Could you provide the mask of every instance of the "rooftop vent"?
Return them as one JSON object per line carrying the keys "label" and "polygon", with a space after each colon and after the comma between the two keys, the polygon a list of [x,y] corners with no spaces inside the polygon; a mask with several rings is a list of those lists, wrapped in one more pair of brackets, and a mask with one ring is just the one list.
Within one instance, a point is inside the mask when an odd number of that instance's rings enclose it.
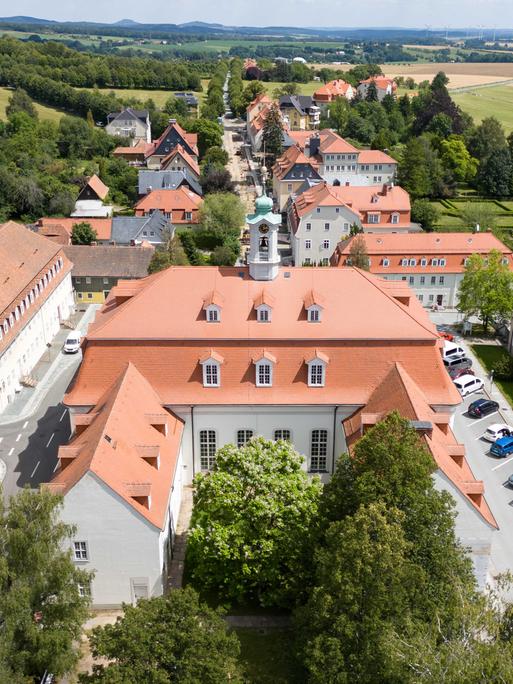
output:
{"label": "rooftop vent", "polygon": [[284,274],[284,278],[290,278],[291,276],[291,272],[289,271],[285,271]]}

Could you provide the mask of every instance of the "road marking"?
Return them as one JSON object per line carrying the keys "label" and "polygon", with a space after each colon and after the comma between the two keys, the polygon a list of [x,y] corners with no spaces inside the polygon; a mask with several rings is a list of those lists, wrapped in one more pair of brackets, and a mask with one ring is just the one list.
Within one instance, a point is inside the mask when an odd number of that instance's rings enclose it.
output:
{"label": "road marking", "polygon": [[20,432],[17,436],[15,441],[18,442],[20,439],[22,435]]}
{"label": "road marking", "polygon": [[28,421],[25,421],[25,422],[22,427],[22,429],[26,429],[27,425],[28,425]]}
{"label": "road marking", "polygon": [[57,461],[55,466],[53,470],[53,472],[56,472],[57,468],[58,470],[59,465],[59,461]]}
{"label": "road marking", "polygon": [[48,447],[52,440],[55,435],[55,432],[53,432],[51,436],[46,445],[46,449]]}
{"label": "road marking", "polygon": [[498,465],[491,469],[494,471],[502,467],[512,461],[513,461],[513,456],[510,458]]}
{"label": "road marking", "polygon": [[67,413],[67,409],[65,409],[62,414],[59,420],[59,422],[61,422],[66,414]]}
{"label": "road marking", "polygon": [[3,437],[0,437],[0,444],[3,440]]}
{"label": "road marking", "polygon": [[40,461],[38,461],[31,475],[31,478],[35,476],[34,475],[38,468],[40,464]]}
{"label": "road marking", "polygon": [[[490,417],[494,413],[490,414],[489,414],[479,419],[472,419],[472,421],[469,425],[473,425],[477,424],[482,421],[485,420]],[[466,417],[465,414],[465,413],[460,414],[464,417]]]}
{"label": "road marking", "polygon": [[13,446],[10,450],[8,455],[11,456],[14,451],[14,447]]}

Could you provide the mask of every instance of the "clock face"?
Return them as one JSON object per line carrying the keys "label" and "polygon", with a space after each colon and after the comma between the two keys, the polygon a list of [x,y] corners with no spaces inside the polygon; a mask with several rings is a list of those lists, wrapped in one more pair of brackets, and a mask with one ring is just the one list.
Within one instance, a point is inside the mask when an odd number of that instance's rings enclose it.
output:
{"label": "clock face", "polygon": [[262,225],[259,230],[261,234],[267,234],[269,230],[269,227],[266,225]]}

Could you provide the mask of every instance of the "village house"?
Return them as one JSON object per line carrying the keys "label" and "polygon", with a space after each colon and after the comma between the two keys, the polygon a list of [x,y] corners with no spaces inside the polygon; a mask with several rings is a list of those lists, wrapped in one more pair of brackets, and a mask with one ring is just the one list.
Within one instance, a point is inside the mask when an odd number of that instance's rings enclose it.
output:
{"label": "village house", "polygon": [[281,95],[278,104],[285,125],[292,130],[312,130],[318,128],[320,120],[320,110],[311,96],[301,95]]}
{"label": "village house", "polygon": [[198,99],[194,93],[190,92],[175,92],[174,97],[181,101],[185,102],[188,109],[188,113],[197,117],[198,113]]}
{"label": "village house", "polygon": [[303,131],[284,131],[284,147],[299,146],[305,155],[317,163],[319,173],[324,180],[331,184],[338,185],[350,184],[355,186],[372,185],[394,181],[397,171],[397,161],[385,153],[379,150],[362,150],[354,147],[331,129],[324,129],[314,133]]}
{"label": "village house", "polygon": [[[123,281],[113,288],[103,309],[99,312],[85,339],[83,362],[65,401],[69,408],[77,440],[101,445],[102,462],[119,484],[102,487],[124,509],[128,504],[142,516],[159,515],[154,528],[162,530],[172,485],[166,478],[159,504],[154,497],[159,470],[141,472],[124,456],[126,444],[142,444],[132,456],[155,458],[157,448],[149,454],[144,450],[159,443],[130,432],[136,421],[161,427],[160,433],[184,429],[173,445],[177,461],[182,458],[183,484],[190,484],[196,473],[212,470],[218,448],[230,443],[242,446],[254,436],[290,440],[304,457],[304,469],[328,482],[337,460],[367,428],[394,409],[409,419],[431,452],[438,468],[434,478],[454,495],[458,512],[456,532],[482,566],[490,551],[496,523],[486,501],[482,482],[476,481],[466,461],[464,447],[456,442],[450,426],[462,399],[445,371],[441,355],[443,341],[406,282],[387,281],[355,268],[281,268],[277,235],[281,217],[273,212],[270,198],[258,198],[255,214],[249,217],[250,245],[247,267],[173,267],[138,281]],[[123,524],[114,509],[86,491],[73,507],[66,508],[67,490],[77,480],[70,468],[84,474],[94,461],[81,458],[73,440],[53,482],[64,485],[65,521],[79,525],[72,547],[77,562],[97,571],[92,588],[92,603],[115,603],[129,591],[133,599],[153,592],[155,567],[166,568],[161,553],[142,545],[133,546],[139,525]],[[101,407],[132,366],[156,396],[152,410],[143,402],[127,410],[128,420],[120,417],[115,435],[98,420]],[[96,597],[96,581],[109,589],[117,601]],[[117,559],[115,568],[102,561],[110,538],[114,540],[108,557]],[[84,431],[96,424],[95,440],[87,440]],[[101,474],[89,478],[96,489]],[[137,385],[130,391],[138,396],[143,393]]]}
{"label": "village house", "polygon": [[153,144],[143,141],[139,141],[133,146],[117,146],[112,153],[115,158],[121,158],[126,160],[130,165],[137,166],[143,166],[146,158],[153,149]]}
{"label": "village house", "polygon": [[147,243],[143,243],[148,246],[80,245],[70,245],[63,248],[64,252],[73,265],[71,275],[72,283],[77,303],[103,303],[112,288],[121,279],[129,278],[133,279],[146,277],[148,273],[148,267],[155,249]]}
{"label": "village house", "polygon": [[316,90],[313,97],[316,103],[323,113],[327,110],[329,105],[335,100],[339,98],[344,98],[348,100],[352,100],[356,93],[356,90],[348,83],[342,79],[336,79],[326,83]]}
{"label": "village house", "polygon": [[74,212],[70,215],[74,218],[106,218],[112,216],[113,208],[111,205],[106,205],[103,203],[108,194],[109,189],[95,173],[94,175],[88,178],[86,183],[80,192],[76,201]]}
{"label": "village house", "polygon": [[278,158],[275,163],[272,170],[273,196],[280,211],[284,211],[290,196],[298,191],[306,181],[323,181],[318,169],[318,164],[315,158],[307,157],[302,151],[299,146],[292,146],[287,149],[285,153]]}
{"label": "village house", "polygon": [[161,211],[157,210],[146,216],[120,216],[112,218],[112,225],[111,244],[115,245],[134,246],[140,245],[144,243],[155,247],[166,243],[174,235],[174,227],[169,219],[165,217]]}
{"label": "village house", "polygon": [[404,233],[420,229],[411,222],[410,201],[408,193],[400,187],[387,185],[358,187],[352,186],[331,186],[324,182],[320,182],[291,197],[287,207],[287,224],[290,232],[292,252],[295,265],[328,265],[339,241],[348,237],[353,225],[366,232],[379,233],[399,232]]}
{"label": "village house", "polygon": [[[424,307],[456,308],[458,301],[458,291],[470,256],[475,253],[485,256],[492,250],[499,250],[503,256],[503,263],[513,269],[513,252],[491,233],[484,232],[472,233],[421,233],[412,234],[389,234],[383,235],[367,234],[363,235],[369,256],[369,271],[388,281],[406,281]],[[350,265],[350,256],[351,240],[338,244],[332,261],[333,265],[344,266]]]}
{"label": "village house", "polygon": [[153,190],[139,200],[134,208],[136,216],[140,217],[145,216],[150,216],[153,212],[158,210],[171,222],[175,225],[190,226],[199,224],[199,209],[203,201],[202,197],[199,196],[184,186],[182,186],[176,190],[167,189],[157,190]]}
{"label": "village house", "polygon": [[95,231],[96,235],[95,241],[99,244],[108,244],[111,240],[112,223],[116,219],[108,218],[88,218],[50,217],[43,217],[30,227],[39,234],[61,245],[67,245],[71,244],[72,231],[74,226],[81,223],[86,223]]}
{"label": "village house", "polygon": [[138,171],[138,195],[142,196],[147,194],[153,190],[170,189],[176,190],[181,187],[185,187],[199,195],[203,195],[203,191],[201,186],[194,176],[190,175],[189,170],[151,170],[143,169]]}
{"label": "village house", "polygon": [[59,331],[61,323],[68,320],[74,309],[71,275],[72,265],[64,253],[61,245],[42,236],[19,224],[9,222],[0,226],[0,412],[13,401],[23,382],[29,378],[34,367]]}
{"label": "village house", "polygon": [[141,142],[151,143],[151,124],[149,110],[135,110],[129,107],[120,112],[114,112],[107,115],[107,123],[105,130],[109,135],[130,138],[133,146]]}
{"label": "village house", "polygon": [[162,159],[160,167],[160,170],[173,171],[181,171],[187,174],[198,182],[201,174],[201,171],[197,160],[187,153],[183,147],[178,143],[167,156]]}
{"label": "village house", "polygon": [[383,76],[374,76],[360,82],[357,88],[357,92],[362,99],[366,99],[371,82],[376,86],[377,96],[378,100],[381,102],[386,95],[394,95],[397,90],[397,85],[394,80]]}
{"label": "village house", "polygon": [[180,145],[192,158],[196,163],[198,160],[197,134],[193,133],[188,133],[179,125],[175,119],[170,119],[169,124],[160,137],[152,143],[146,154],[145,159],[146,164],[149,169],[160,169],[163,161],[167,158],[174,148]]}
{"label": "village house", "polygon": [[264,93],[260,93],[246,108],[246,130],[253,152],[261,151],[263,130],[265,119],[269,110],[273,103],[272,99]]}

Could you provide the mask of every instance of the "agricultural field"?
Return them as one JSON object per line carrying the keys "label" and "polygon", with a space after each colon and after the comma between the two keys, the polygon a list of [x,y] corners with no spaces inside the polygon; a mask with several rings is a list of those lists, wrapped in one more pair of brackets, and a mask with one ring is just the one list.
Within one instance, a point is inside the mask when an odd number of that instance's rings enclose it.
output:
{"label": "agricultural field", "polygon": [[[64,112],[34,102],[34,106],[38,112],[40,119],[47,120],[58,122],[64,114]],[[6,116],[5,112],[12,91],[8,88],[0,88],[0,120],[6,120]]]}
{"label": "agricultural field", "polygon": [[[316,81],[311,81],[308,83],[298,83],[299,91],[300,95],[311,95],[323,84]],[[264,82],[267,94],[272,97],[275,89],[283,87],[284,83],[276,82]]]}
{"label": "agricultural field", "polygon": [[449,78],[449,89],[469,87],[501,82],[506,80],[513,79],[513,63],[431,63],[423,64],[415,63],[400,65],[385,64],[380,66],[389,77],[403,76],[411,77],[417,82],[425,80],[431,80],[439,71],[443,71]]}
{"label": "agricultural field", "polygon": [[[175,92],[171,90],[156,90],[134,89],[125,89],[107,88],[105,89],[94,89],[96,92],[113,93],[118,97],[122,99],[136,98],[142,102],[151,98],[158,107],[162,107],[166,102],[168,98]],[[196,94],[200,102],[206,94],[206,88],[208,85],[208,79],[201,82],[204,86],[205,92]],[[93,90],[91,87],[87,90]]]}
{"label": "agricultural field", "polygon": [[503,85],[476,89],[452,94],[453,99],[461,108],[464,111],[471,115],[478,124],[484,117],[495,116],[502,124],[506,132],[509,133],[513,131],[513,84]]}

